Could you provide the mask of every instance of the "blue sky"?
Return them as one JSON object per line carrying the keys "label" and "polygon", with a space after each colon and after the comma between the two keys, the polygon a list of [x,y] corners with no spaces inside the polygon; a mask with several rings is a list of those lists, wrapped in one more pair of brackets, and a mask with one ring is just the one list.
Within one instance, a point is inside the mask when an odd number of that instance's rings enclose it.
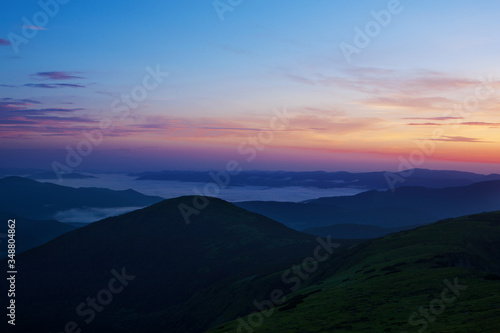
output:
{"label": "blue sky", "polygon": [[[485,172],[494,172],[500,160],[494,154],[498,146],[498,67],[496,63],[500,49],[498,14],[500,1],[399,1],[369,1],[245,0],[224,13],[222,22],[211,1],[84,1],[70,0],[42,27],[32,20],[42,10],[37,1],[10,1],[0,20],[0,99],[0,151],[9,158],[1,166],[50,168],[53,161],[64,161],[68,145],[75,147],[85,138],[81,132],[96,129],[101,120],[114,116],[111,106],[113,101],[142,83],[149,66],[170,73],[126,118],[115,121],[115,131],[103,133],[105,139],[75,169],[124,169],[124,163],[132,169],[181,169],[222,168],[228,159],[243,159],[237,148],[259,130],[266,132],[273,109],[287,107],[291,127],[275,133],[274,138],[248,167],[274,169],[341,170],[397,169],[401,155],[406,158],[416,149],[415,140],[432,140],[436,148],[419,167],[464,169]],[[340,49],[341,42],[355,45],[355,28],[365,29],[374,19],[372,12],[387,11],[392,5],[401,12],[391,15],[390,22],[371,38],[370,43],[347,61]],[[461,103],[481,85],[479,77],[490,77],[491,93],[480,102],[475,110],[446,121],[441,118],[452,105]],[[23,30],[35,36],[14,50],[12,35],[23,36]],[[432,130],[438,126],[446,129],[440,138],[431,138]],[[26,26],[23,17],[31,21],[33,27]]]}

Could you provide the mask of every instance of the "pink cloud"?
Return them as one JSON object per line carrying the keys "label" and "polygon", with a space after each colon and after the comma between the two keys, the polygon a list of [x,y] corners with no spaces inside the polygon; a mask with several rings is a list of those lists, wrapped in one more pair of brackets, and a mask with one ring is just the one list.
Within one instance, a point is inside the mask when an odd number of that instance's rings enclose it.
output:
{"label": "pink cloud", "polygon": [[444,136],[443,138],[435,139],[431,139],[435,141],[455,142],[478,143],[494,143],[490,141],[484,141],[480,139],[467,137],[459,136]]}
{"label": "pink cloud", "polygon": [[434,120],[438,121],[453,120],[463,119],[463,117],[406,117],[408,118],[403,118],[401,119],[410,120]]}

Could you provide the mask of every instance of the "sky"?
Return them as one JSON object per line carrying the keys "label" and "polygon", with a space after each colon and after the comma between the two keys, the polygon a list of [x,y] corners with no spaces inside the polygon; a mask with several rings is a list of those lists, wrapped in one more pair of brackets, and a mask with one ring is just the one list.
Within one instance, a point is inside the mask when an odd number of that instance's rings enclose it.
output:
{"label": "sky", "polygon": [[500,69],[497,62],[500,49],[500,1],[484,0],[402,1],[259,0],[158,0],[132,1],[60,0],[24,1],[4,0],[0,26],[0,167],[112,172],[225,169],[230,160],[247,170],[396,171],[409,168],[452,169],[485,173],[498,172],[500,133]]}

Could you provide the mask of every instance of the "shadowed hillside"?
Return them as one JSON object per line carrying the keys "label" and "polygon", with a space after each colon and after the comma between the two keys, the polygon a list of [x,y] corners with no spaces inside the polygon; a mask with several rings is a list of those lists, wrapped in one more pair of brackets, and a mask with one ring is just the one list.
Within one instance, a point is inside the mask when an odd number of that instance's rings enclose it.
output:
{"label": "shadowed hillside", "polygon": [[[263,324],[249,327],[254,332],[414,332],[418,331],[460,333],[470,332],[497,333],[500,323],[500,211],[445,220],[413,230],[400,232],[367,242],[342,252],[340,256],[326,262],[322,269],[307,281],[308,286],[288,296],[286,302],[263,315]],[[248,331],[241,321],[235,321],[209,331],[213,333]],[[249,324],[249,319],[245,316],[244,321]],[[448,288],[442,297],[444,288]],[[440,308],[441,301],[445,309]]]}
{"label": "shadowed hillside", "polygon": [[429,223],[445,218],[496,210],[500,209],[500,181],[487,181],[466,186],[445,188],[441,189],[418,187],[401,187],[394,191],[368,191],[352,196],[329,197],[306,201],[301,203],[252,201],[236,203],[238,206],[274,219],[294,229],[301,230],[338,224],[358,224],[371,225],[386,228],[391,228]]}
{"label": "shadowed hillside", "polygon": [[24,217],[35,219],[52,219],[57,212],[71,209],[92,207],[96,208],[121,207],[140,207],[150,205],[164,199],[154,196],[147,196],[133,190],[114,191],[102,188],[74,188],[47,183],[42,183],[30,179],[19,177],[7,177],[0,179],[0,210],[12,212]]}
{"label": "shadowed hillside", "polygon": [[[18,326],[25,332],[39,332],[41,328],[45,330],[61,331],[67,321],[76,321],[85,331],[100,332],[142,332],[147,331],[196,332],[212,324],[229,320],[252,305],[245,302],[253,294],[267,291],[258,287],[238,292],[242,295],[228,303],[230,295],[222,294],[205,299],[203,304],[189,304],[189,299],[217,285],[226,286],[251,276],[270,273],[291,266],[297,258],[311,253],[316,245],[315,237],[299,233],[265,217],[244,210],[219,199],[211,198],[210,203],[198,216],[193,216],[187,226],[177,207],[181,203],[192,204],[193,197],[182,197],[177,199],[166,200],[149,207],[116,217],[103,220],[64,235],[42,246],[19,255],[17,260],[28,274],[19,274],[17,302],[23,305],[18,311]],[[106,307],[105,313],[99,315],[87,325],[84,321],[88,316],[77,316],[75,310],[80,303],[107,286],[114,270],[121,273],[122,267],[127,275],[135,276],[122,294],[114,296],[117,300]],[[218,298],[228,305],[225,311],[208,306]],[[190,320],[178,320],[187,314]]]}
{"label": "shadowed hillside", "polygon": [[[202,332],[213,328],[211,332],[243,332],[247,331],[264,332],[387,332],[414,331],[425,326],[429,332],[478,332],[495,333],[499,324],[500,284],[500,212],[487,213],[447,220],[362,243],[339,248],[337,244],[292,230],[268,218],[244,210],[219,199],[209,198],[209,205],[191,217],[191,224],[186,224],[179,210],[179,204],[193,205],[194,200],[199,204],[205,199],[198,197],[183,197],[163,201],[152,206],[116,217],[106,219],[63,235],[46,244],[19,255],[17,259],[28,274],[19,274],[16,288],[18,308],[16,329],[24,333],[44,331],[61,332],[66,325],[93,332]],[[418,312],[436,298],[449,283],[461,286],[452,302],[431,321],[424,321]],[[8,288],[4,279],[1,288]]]}
{"label": "shadowed hillside", "polygon": [[7,257],[7,246],[5,245],[8,239],[6,237],[8,231],[8,226],[7,221],[11,219],[16,219],[16,253],[20,253],[24,251],[40,245],[60,235],[73,230],[77,228],[76,227],[53,220],[37,220],[27,219],[11,213],[4,212],[0,212],[0,220],[4,222],[1,227],[0,234],[4,234],[5,237],[0,237],[0,259]]}

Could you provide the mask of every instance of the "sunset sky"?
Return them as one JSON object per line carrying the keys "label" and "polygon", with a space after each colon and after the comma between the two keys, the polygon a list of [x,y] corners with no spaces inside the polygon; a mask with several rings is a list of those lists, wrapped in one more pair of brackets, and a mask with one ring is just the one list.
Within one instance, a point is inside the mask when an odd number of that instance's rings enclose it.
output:
{"label": "sunset sky", "polygon": [[[398,170],[403,159],[411,167],[464,170],[485,173],[499,172],[500,114],[500,19],[500,1],[434,1],[428,0],[372,1],[290,0],[224,0],[215,3],[211,0],[155,1],[66,1],[55,9],[53,0],[45,13],[37,1],[12,1],[5,1],[0,22],[0,167],[14,167],[51,169],[54,161],[65,165],[69,147],[85,152],[74,171],[204,170],[225,168],[227,161],[236,160],[246,169],[351,171]],[[287,115],[286,121],[278,120],[278,127],[271,132],[270,123],[276,112]],[[85,151],[89,141],[84,133],[92,133],[102,141]],[[255,159],[250,160],[248,150],[256,151]]]}

